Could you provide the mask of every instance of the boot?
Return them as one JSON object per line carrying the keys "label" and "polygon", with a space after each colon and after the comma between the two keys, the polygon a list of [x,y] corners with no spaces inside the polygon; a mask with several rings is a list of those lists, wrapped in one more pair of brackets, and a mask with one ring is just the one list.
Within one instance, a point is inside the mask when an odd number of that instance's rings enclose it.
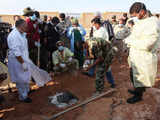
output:
{"label": "boot", "polygon": [[136,104],[134,103],[138,102],[142,100],[142,97],[140,96],[134,95],[134,96],[128,99],[127,98],[127,103],[132,104]]}
{"label": "boot", "polygon": [[134,104],[138,102],[142,101],[143,91],[144,93],[145,89],[146,88],[140,87],[135,89],[135,92],[134,96],[128,99],[127,98],[127,103],[132,104]]}
{"label": "boot", "polygon": [[135,95],[136,94],[135,90],[128,89],[128,93]]}

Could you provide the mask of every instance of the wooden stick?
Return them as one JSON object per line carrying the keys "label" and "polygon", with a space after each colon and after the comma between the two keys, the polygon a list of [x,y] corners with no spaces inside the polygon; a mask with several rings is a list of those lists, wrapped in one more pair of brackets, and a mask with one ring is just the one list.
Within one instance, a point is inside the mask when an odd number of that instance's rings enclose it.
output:
{"label": "wooden stick", "polygon": [[116,91],[115,89],[112,89],[99,95],[98,96],[92,97],[85,101],[77,105],[67,109],[52,116],[48,118],[47,117],[43,117],[44,120],[52,120],[64,114],[65,113],[75,109],[79,107],[87,104],[93,101],[106,95],[112,93]]}

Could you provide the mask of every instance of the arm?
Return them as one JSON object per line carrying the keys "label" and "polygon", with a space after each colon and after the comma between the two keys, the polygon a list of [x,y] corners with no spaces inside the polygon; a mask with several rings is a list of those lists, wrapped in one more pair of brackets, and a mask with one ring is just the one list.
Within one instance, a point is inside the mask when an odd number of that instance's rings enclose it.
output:
{"label": "arm", "polygon": [[85,36],[86,34],[86,30],[80,25],[79,24],[79,29],[82,36]]}
{"label": "arm", "polygon": [[24,61],[22,57],[20,56],[16,56],[16,58],[22,65],[24,62]]}
{"label": "arm", "polygon": [[104,61],[105,60],[101,57],[98,57],[94,63],[92,64],[86,69],[87,71],[91,69],[91,68]]}
{"label": "arm", "polygon": [[58,54],[57,56],[56,50],[52,55],[52,61],[53,59],[52,63],[57,66],[58,64],[59,66]]}
{"label": "arm", "polygon": [[69,27],[67,31],[67,37],[71,38],[73,29],[73,27]]}

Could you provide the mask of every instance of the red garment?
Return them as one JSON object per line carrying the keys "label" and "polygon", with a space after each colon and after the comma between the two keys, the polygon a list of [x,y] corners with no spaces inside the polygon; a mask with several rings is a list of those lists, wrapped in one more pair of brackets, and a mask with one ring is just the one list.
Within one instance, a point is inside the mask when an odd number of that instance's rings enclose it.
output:
{"label": "red garment", "polygon": [[[35,41],[39,41],[40,39],[39,28],[38,24],[34,21],[30,21],[32,20],[29,18],[28,19],[27,17],[26,22],[28,26],[27,34],[27,38],[29,38],[29,47],[32,47],[30,48],[35,47],[34,43]],[[34,27],[34,23],[36,26],[37,27]]]}

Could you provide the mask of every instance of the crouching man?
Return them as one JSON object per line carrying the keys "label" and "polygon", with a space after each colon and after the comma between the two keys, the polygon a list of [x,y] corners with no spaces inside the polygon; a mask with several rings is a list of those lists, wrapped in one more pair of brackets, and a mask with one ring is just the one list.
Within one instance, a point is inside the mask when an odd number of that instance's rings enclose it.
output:
{"label": "crouching man", "polygon": [[78,70],[79,68],[78,60],[77,60],[73,58],[74,55],[68,48],[64,47],[64,42],[60,41],[59,40],[56,44],[56,45],[58,49],[58,50],[55,51],[52,55],[54,67],[53,70],[56,72],[54,73],[59,72],[65,72],[69,70]]}
{"label": "crouching man", "polygon": [[92,53],[93,51],[96,58],[94,63],[92,64],[86,69],[87,71],[96,66],[96,81],[95,79],[96,93],[95,91],[94,96],[96,96],[103,92],[104,86],[105,81],[104,80],[105,75],[109,68],[112,63],[112,61],[118,49],[116,47],[112,47],[110,43],[104,39],[102,38],[92,38],[93,42],[94,40],[92,51]]}

